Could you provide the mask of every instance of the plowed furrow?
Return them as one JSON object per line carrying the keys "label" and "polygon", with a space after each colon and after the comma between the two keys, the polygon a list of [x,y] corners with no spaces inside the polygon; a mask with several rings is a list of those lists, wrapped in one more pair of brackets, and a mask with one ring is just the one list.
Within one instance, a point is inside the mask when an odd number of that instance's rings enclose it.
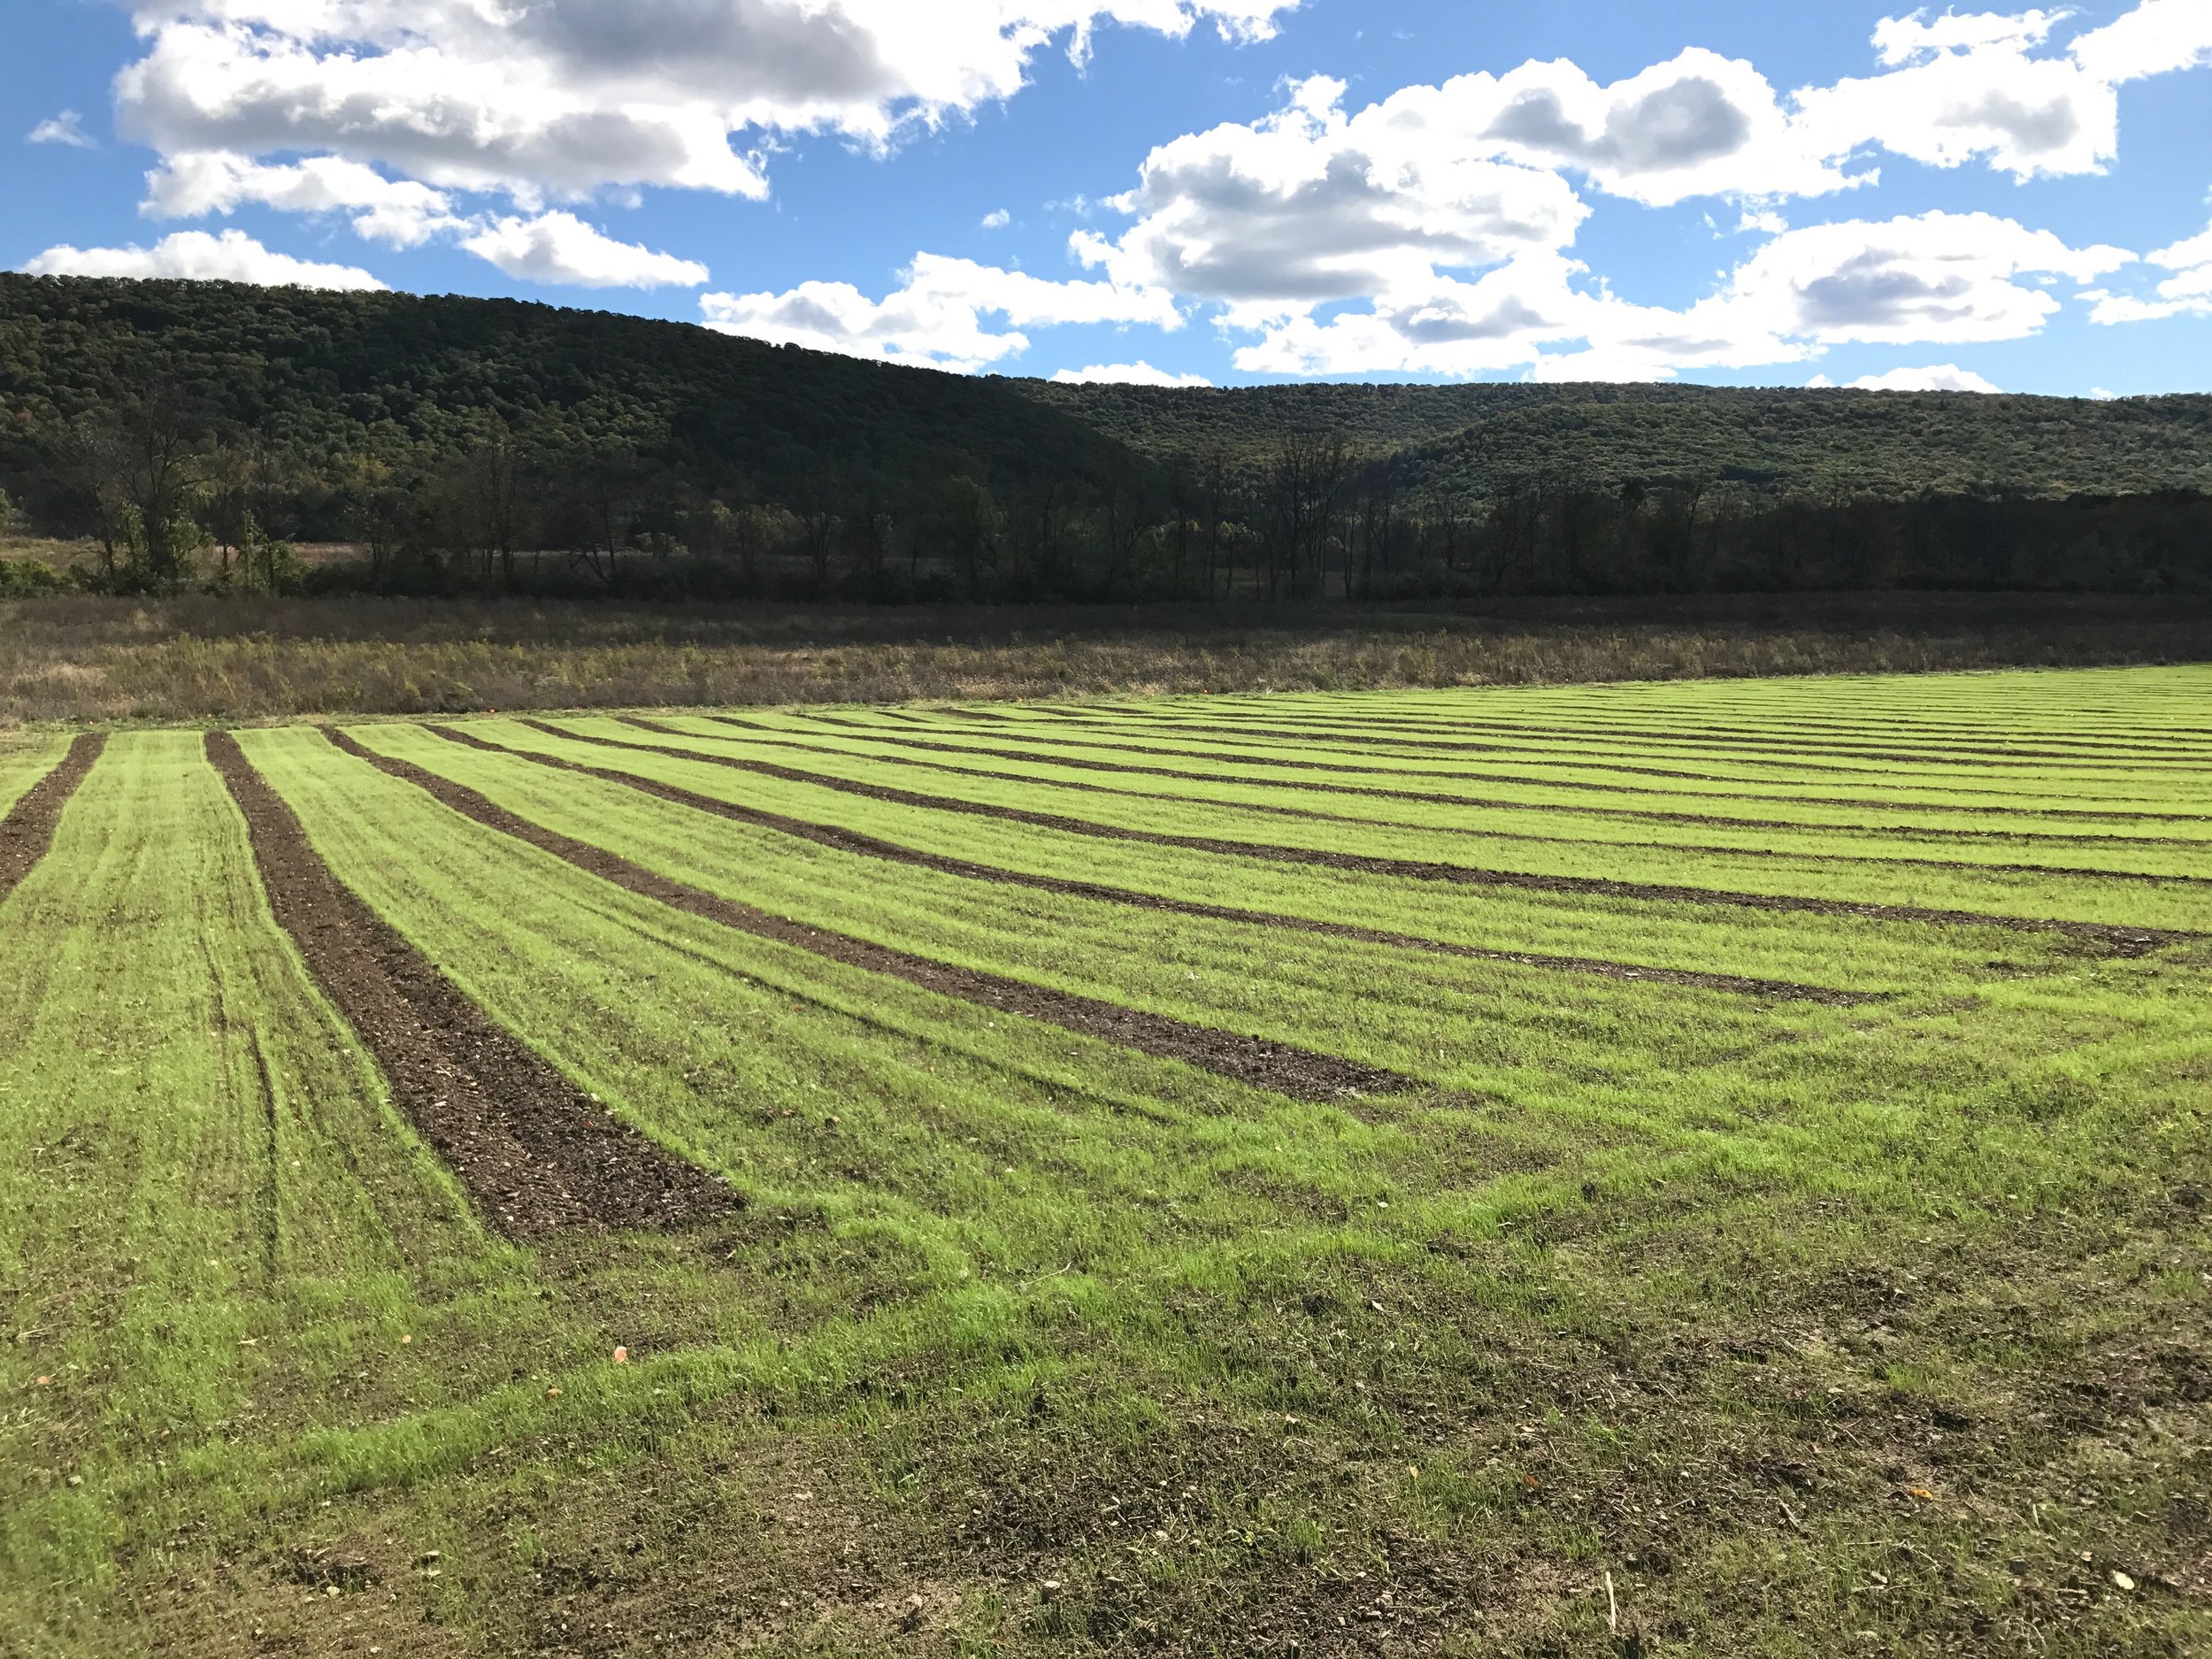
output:
{"label": "plowed furrow", "polygon": [[618,749],[710,764],[903,805],[1023,824],[1101,840],[1171,847],[1276,863],[1308,865],[1408,879],[1671,903],[1685,903],[1910,924],[1981,926],[2005,931],[2065,934],[2117,956],[2137,955],[2200,935],[2192,933],[2073,920],[1623,881],[1604,878],[1515,872],[1146,831],[990,803],[937,796],[753,760],[569,732],[539,721],[524,723],[558,738]]}
{"label": "plowed furrow", "polygon": [[1246,1037],[906,952],[785,918],[664,877],[612,853],[532,823],[476,792],[408,762],[377,755],[334,728],[327,730],[331,741],[388,774],[412,782],[461,814],[641,895],[741,931],[845,964],[882,973],[933,991],[1110,1041],[1300,1099],[1330,1102],[1411,1087],[1411,1079],[1383,1069],[1255,1037]]}
{"label": "plowed furrow", "polygon": [[995,885],[1017,887],[1181,916],[1339,938],[1432,954],[1632,981],[1671,984],[1763,998],[1852,1005],[1877,1000],[1870,995],[1785,981],[1570,956],[1480,948],[1313,918],[1196,902],[1138,891],[1007,869],[923,851],[833,826],[826,826],[702,795],[636,774],[497,745],[455,726],[428,726],[423,728],[462,746],[606,781],[713,816],[774,830],[827,848]]}
{"label": "plowed furrow", "polygon": [[227,733],[210,733],[204,747],[247,821],[252,851],[277,922],[296,942],[314,977],[380,1066],[398,1106],[460,1178],[480,1210],[501,1232],[524,1239],[575,1227],[664,1228],[710,1219],[742,1206],[740,1195],[608,1113],[497,1024],[336,878],[308,841],[299,820]]}
{"label": "plowed furrow", "polygon": [[4,900],[45,855],[50,846],[62,812],[104,750],[107,741],[105,733],[88,733],[76,736],[62,760],[16,803],[0,822],[0,900]]}

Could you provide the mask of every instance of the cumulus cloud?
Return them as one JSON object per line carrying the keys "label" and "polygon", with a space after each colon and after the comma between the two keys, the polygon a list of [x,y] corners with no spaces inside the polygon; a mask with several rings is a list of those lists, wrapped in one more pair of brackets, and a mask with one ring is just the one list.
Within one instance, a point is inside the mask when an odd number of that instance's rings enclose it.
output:
{"label": "cumulus cloud", "polygon": [[772,134],[828,130],[880,145],[908,127],[932,125],[1017,93],[1037,51],[1064,33],[1080,53],[1095,25],[1111,22],[1181,36],[1205,21],[1233,38],[1263,37],[1294,0],[971,0],[925,6],[905,0],[547,0],[511,6],[466,0],[143,0],[136,16],[147,50],[118,81],[119,115],[126,132],[166,153],[219,150],[255,156],[309,150],[391,167],[439,188],[506,191],[525,204],[542,196],[580,197],[606,187],[669,186],[756,196],[765,192],[760,143]]}
{"label": "cumulus cloud", "polygon": [[1186,295],[1229,302],[1248,316],[1279,314],[1322,302],[1426,283],[1437,266],[1484,266],[1568,242],[1588,211],[1564,180],[1540,169],[1455,154],[1417,125],[1401,125],[1371,109],[1355,119],[1341,110],[1342,83],[1320,77],[1301,84],[1286,109],[1251,126],[1229,124],[1161,146],[1145,160],[1137,188],[1115,204],[1137,223],[1118,239],[1078,231],[1071,242],[1079,259],[1130,286],[1157,285]]}
{"label": "cumulus cloud", "polygon": [[2072,248],[2053,234],[1990,215],[1932,213],[1884,221],[1848,221],[1784,232],[1756,250],[1709,296],[1683,310],[1635,304],[1586,280],[1586,267],[1562,254],[1524,256],[1470,282],[1441,274],[1423,288],[1400,288],[1323,320],[1310,313],[1261,326],[1258,339],[1236,352],[1237,366],[1251,372],[1309,374],[1402,372],[1463,376],[1520,369],[1542,379],[1644,380],[1665,378],[1685,368],[1736,368],[1804,360],[1842,343],[1959,343],[2017,338],[2038,333],[2062,303],[2039,281],[2048,276],[2088,282],[2132,257],[2116,247]]}
{"label": "cumulus cloud", "polygon": [[34,144],[63,146],[83,149],[95,148],[94,141],[83,130],[81,115],[74,110],[64,110],[56,116],[38,123],[27,134],[27,142]]}
{"label": "cumulus cloud", "polygon": [[2094,289],[2089,296],[2093,302],[2092,321],[2107,325],[2139,321],[2158,320],[2182,316],[2212,316],[2212,227],[2206,232],[2148,255],[2146,262],[2176,273],[2160,283],[2151,299]]}
{"label": "cumulus cloud", "polygon": [[2133,255],[2108,245],[2074,249],[2051,233],[1986,213],[1955,214],[1939,211],[1880,222],[1855,221],[1801,228],[1777,236],[1736,271],[1723,297],[1695,309],[1786,337],[1800,337],[1823,343],[1960,342],[2016,338],[2035,333],[2060,309],[2060,302],[2042,286],[2021,279],[2052,273],[2085,284],[2131,261]]}
{"label": "cumulus cloud", "polygon": [[1120,384],[1172,388],[1210,388],[1213,383],[1205,376],[1194,373],[1175,373],[1160,369],[1144,361],[1132,363],[1089,365],[1080,369],[1060,369],[1050,377],[1054,383],[1072,385]]}
{"label": "cumulus cloud", "polygon": [[510,277],[541,283],[586,287],[644,288],[702,286],[710,280],[708,266],[614,240],[569,212],[553,211],[526,219],[510,216],[493,220],[461,240],[462,248],[484,258]]}
{"label": "cumulus cloud", "polygon": [[[1799,91],[1794,127],[1798,141],[1816,152],[1839,157],[1874,145],[1931,166],[1952,169],[1977,160],[2023,178],[2094,173],[2116,154],[2119,104],[2115,86],[2069,58],[2031,55],[2041,31],[1928,27],[1922,35],[1967,42],[1954,48],[1919,46],[1906,51],[1903,64],[1886,73]],[[1939,22],[1953,25],[2005,24],[2008,19],[1946,18]]]}
{"label": "cumulus cloud", "polygon": [[[1981,375],[1952,364],[1916,368],[1902,367],[1882,373],[1863,376],[1847,383],[1847,389],[1901,392],[1947,392],[1998,395],[2002,389]],[[1817,376],[1807,384],[1815,388],[1835,385],[1827,376]]]}
{"label": "cumulus cloud", "polygon": [[[1026,350],[1031,342],[1023,328],[1080,324],[1146,324],[1172,329],[1183,322],[1171,296],[1163,290],[1082,280],[1057,282],[964,260],[921,254],[903,274],[902,286],[878,303],[848,282],[809,282],[780,293],[710,294],[701,300],[707,326],[718,331],[841,353],[972,373]],[[1003,319],[1003,328],[987,326],[986,316]]]}
{"label": "cumulus cloud", "polygon": [[449,195],[412,181],[388,180],[367,165],[332,157],[319,157],[285,165],[265,165],[232,152],[207,151],[173,155],[146,178],[148,193],[141,210],[152,218],[175,219],[231,214],[243,205],[261,205],[299,213],[351,212],[354,230],[365,238],[399,248],[417,247],[437,234],[463,229],[468,222],[456,214]]}
{"label": "cumulus cloud", "polygon": [[986,214],[980,221],[980,227],[988,230],[1005,228],[1011,223],[1010,211],[1002,208]]}
{"label": "cumulus cloud", "polygon": [[342,265],[307,262],[270,250],[241,231],[230,230],[216,235],[196,231],[181,232],[165,238],[150,249],[138,247],[81,249],[65,245],[50,248],[22,266],[28,274],[142,279],[166,278],[358,291],[384,289],[385,284],[366,271]]}
{"label": "cumulus cloud", "polygon": [[1883,19],[1877,26],[1872,37],[1879,63],[1894,67],[1947,52],[1994,48],[2021,50],[2041,45],[2066,14],[2036,10],[2016,15],[1985,13],[1962,15],[1950,12],[1932,19],[1924,11],[1907,16]]}
{"label": "cumulus cloud", "polygon": [[[2167,14],[2154,54],[2134,20],[2175,2],[2147,0],[2141,12],[2057,50],[2052,37],[2070,15],[2058,11],[1889,18],[1873,37],[1881,73],[1782,96],[1750,65],[1696,49],[1608,86],[1563,60],[1405,88],[1356,110],[1327,76],[1294,83],[1274,114],[1187,134],[1153,150],[1132,189],[1104,204],[1130,219],[1119,233],[1080,229],[1070,240],[1078,259],[1120,282],[1216,303],[1240,370],[1268,373],[1504,373],[1648,380],[1682,371],[1802,361],[1841,343],[1942,344],[2019,338],[2040,331],[2062,305],[2057,289],[2101,279],[2133,257],[2116,247],[2079,247],[2001,215],[1938,213],[1790,227],[1782,202],[1877,185],[1866,158],[1879,148],[1941,167],[1982,162],[2024,177],[2094,172],[2116,150],[2118,83],[2194,60],[2185,22]],[[1735,199],[1742,229],[1764,240],[1707,298],[1684,308],[1641,305],[1622,296],[1572,255],[1589,208],[1571,177],[1595,191],[1662,206],[1704,194]],[[2107,314],[2199,303],[2201,277],[2183,248],[2156,301],[2106,300]],[[2185,0],[2209,18],[2212,0]]]}
{"label": "cumulus cloud", "polygon": [[2113,84],[2212,64],[2212,6],[2200,0],[2143,0],[2142,4],[2109,24],[2078,36],[2071,45],[2070,55],[2088,73]]}
{"label": "cumulus cloud", "polygon": [[326,156],[286,165],[264,164],[228,151],[173,155],[147,177],[148,193],[141,210],[150,217],[174,219],[230,214],[243,205],[261,205],[295,213],[346,213],[358,235],[396,248],[413,248],[438,236],[449,236],[510,276],[538,282],[596,288],[696,287],[710,280],[705,265],[614,240],[568,211],[552,211],[532,216],[467,216],[457,213],[451,195],[411,180],[392,180],[364,164]]}

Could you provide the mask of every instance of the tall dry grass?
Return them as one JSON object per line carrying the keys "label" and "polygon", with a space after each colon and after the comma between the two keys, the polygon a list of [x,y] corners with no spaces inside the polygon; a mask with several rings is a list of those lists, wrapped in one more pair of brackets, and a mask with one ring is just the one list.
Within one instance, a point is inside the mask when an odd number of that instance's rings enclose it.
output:
{"label": "tall dry grass", "polygon": [[1511,603],[1470,613],[1364,607],[834,610],[783,606],[682,609],[383,600],[109,599],[76,595],[0,603],[0,722],[254,720],[313,714],[1066,696],[1133,692],[1421,687],[2212,660],[2212,606],[2204,602],[2097,596],[1884,595]]}

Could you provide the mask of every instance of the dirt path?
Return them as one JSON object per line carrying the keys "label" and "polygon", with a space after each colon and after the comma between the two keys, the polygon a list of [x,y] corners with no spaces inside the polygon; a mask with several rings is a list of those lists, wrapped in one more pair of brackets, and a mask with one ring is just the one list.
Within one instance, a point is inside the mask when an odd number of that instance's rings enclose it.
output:
{"label": "dirt path", "polygon": [[76,736],[63,758],[0,819],[0,900],[4,900],[44,856],[50,849],[61,813],[105,748],[106,733],[88,732]]}
{"label": "dirt path", "polygon": [[422,728],[462,746],[601,780],[723,818],[767,827],[825,847],[997,885],[1011,886],[1189,917],[1311,933],[1440,955],[1633,981],[1671,984],[1770,999],[1853,1005],[1879,1000],[1873,995],[1792,982],[1567,956],[1480,948],[1313,918],[1178,900],[1148,893],[1006,869],[915,849],[837,826],[820,825],[701,795],[636,774],[495,744],[456,726],[431,726]]}
{"label": "dirt path", "polygon": [[743,758],[569,732],[535,720],[523,723],[550,735],[584,743],[711,764],[899,804],[1023,824],[1094,838],[1440,883],[1924,925],[1983,926],[2007,931],[2064,934],[2117,956],[2134,956],[2202,935],[2192,932],[2131,927],[2122,925],[1711,889],[1497,870],[1144,831],[995,804],[921,794]]}
{"label": "dirt path", "polygon": [[1414,1080],[1388,1071],[1256,1037],[1247,1037],[933,959],[790,920],[663,877],[612,853],[535,825],[472,790],[408,762],[376,755],[335,728],[325,728],[331,741],[388,774],[411,782],[464,815],[639,895],[760,938],[787,945],[826,959],[895,977],[925,988],[1174,1060],[1298,1099],[1331,1102],[1406,1090]]}
{"label": "dirt path", "polygon": [[365,1044],[388,1079],[395,1101],[465,1183],[484,1217],[509,1235],[526,1239],[569,1227],[668,1228],[710,1219],[742,1207],[741,1195],[610,1115],[493,1020],[336,878],[310,844],[298,820],[227,733],[210,733],[205,749],[247,820],[253,853],[277,920],[297,945],[317,980]]}

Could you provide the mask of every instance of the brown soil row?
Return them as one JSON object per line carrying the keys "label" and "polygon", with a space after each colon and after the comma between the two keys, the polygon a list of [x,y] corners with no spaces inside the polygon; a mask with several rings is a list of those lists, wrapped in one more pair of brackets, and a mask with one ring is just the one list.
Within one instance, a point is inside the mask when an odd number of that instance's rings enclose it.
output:
{"label": "brown soil row", "polygon": [[[1258,778],[1111,762],[1055,752],[1038,753],[947,743],[877,729],[865,741],[905,749],[1209,784],[1294,789],[1302,794],[1334,795],[1474,810],[1615,818],[1690,827],[1883,835],[1978,841],[2031,839],[2010,832],[1854,825],[1839,826],[1654,810],[1488,799],[1429,791]],[[1262,758],[1210,750],[1179,750],[1118,743],[1085,745],[1133,755],[1327,773],[1374,775],[1375,768],[1317,762]],[[1799,850],[1646,843],[1672,850],[1745,856],[1771,856],[1885,863],[1924,863],[1953,868],[1953,861],[1916,859],[1877,854],[1837,854]],[[2036,834],[2032,839],[2070,844],[2114,845],[2123,849],[2162,846],[2206,847],[2200,841],[2062,833]],[[2068,876],[2112,875],[2127,879],[2195,879],[2099,870],[2014,864],[1959,866]],[[1483,781],[1467,773],[1407,770],[1392,775],[1460,781]],[[1450,826],[1393,822],[1381,826],[1420,830]],[[1557,837],[1517,837],[1553,841]],[[1511,832],[1484,832],[1511,838]],[[1372,819],[1337,820],[1379,824]]]}
{"label": "brown soil row", "polygon": [[471,819],[536,847],[632,892],[757,937],[790,946],[823,958],[882,973],[935,992],[1120,1044],[1299,1099],[1328,1102],[1395,1092],[1413,1087],[1413,1080],[1389,1071],[1254,1037],[1246,1037],[933,959],[795,922],[663,877],[611,852],[535,825],[476,792],[408,762],[374,754],[334,728],[326,728],[332,741],[389,774],[411,782]]}
{"label": "brown soil row", "polygon": [[2117,955],[2138,955],[2200,934],[2081,921],[1622,881],[1603,878],[1538,874],[1145,831],[995,804],[928,795],[803,771],[766,762],[568,732],[541,722],[527,721],[535,730],[581,742],[707,764],[899,804],[1018,823],[1094,838],[1396,878],[1458,885],[1925,925],[1983,926],[2004,931],[2064,934]]}
{"label": "brown soil row", "polygon": [[[2205,814],[2037,806],[2031,815],[2040,818],[2208,825],[2212,818]],[[1647,794],[1636,786],[1537,775],[1460,772],[1435,775],[1599,794]],[[1314,741],[1315,733],[1277,731],[1271,736],[1257,736],[1242,728],[1193,726],[1174,728],[1235,738],[1257,745],[1285,741],[1302,742],[1309,752],[1357,754],[1366,752],[1348,740]],[[1718,775],[1625,765],[1602,757],[1576,761],[1626,775],[1740,787],[1753,781]],[[1836,796],[1773,796],[1754,794],[1738,798],[1780,801],[1784,803],[1875,811],[1899,810],[1898,802],[1866,797]],[[1944,803],[1912,808],[1962,815],[2021,816],[2024,809],[2016,804]],[[1089,720],[1070,714],[1057,714],[1060,728],[1151,736],[1151,731],[1137,732],[1125,723]],[[1035,727],[1035,724],[990,711],[954,707],[941,711],[963,718]],[[701,717],[764,733],[778,729],[717,714]],[[1531,765],[1559,764],[1518,750],[1516,757]],[[1289,764],[1253,756],[1249,764]]]}
{"label": "brown soil row", "polygon": [[42,859],[50,849],[61,813],[105,748],[106,733],[87,733],[76,736],[64,757],[0,819],[0,900],[4,900]]}
{"label": "brown soil row", "polygon": [[1855,1005],[1878,999],[1870,995],[1785,981],[1544,954],[1486,949],[1318,919],[1185,901],[1144,892],[1010,870],[919,850],[833,826],[821,825],[688,791],[636,773],[588,765],[555,756],[505,748],[455,726],[424,727],[459,745],[597,779],[717,817],[771,829],[827,848],[975,880],[1062,895],[1181,916],[1321,935],[1444,956],[1633,981],[1677,985],[1769,999]]}
{"label": "brown soil row", "polygon": [[298,947],[318,982],[377,1061],[400,1108],[461,1179],[483,1215],[511,1237],[528,1238],[574,1227],[668,1228],[713,1219],[743,1206],[739,1194],[609,1114],[504,1030],[336,878],[309,842],[297,818],[255,768],[228,733],[209,733],[204,747],[247,821],[252,849],[276,919]]}

